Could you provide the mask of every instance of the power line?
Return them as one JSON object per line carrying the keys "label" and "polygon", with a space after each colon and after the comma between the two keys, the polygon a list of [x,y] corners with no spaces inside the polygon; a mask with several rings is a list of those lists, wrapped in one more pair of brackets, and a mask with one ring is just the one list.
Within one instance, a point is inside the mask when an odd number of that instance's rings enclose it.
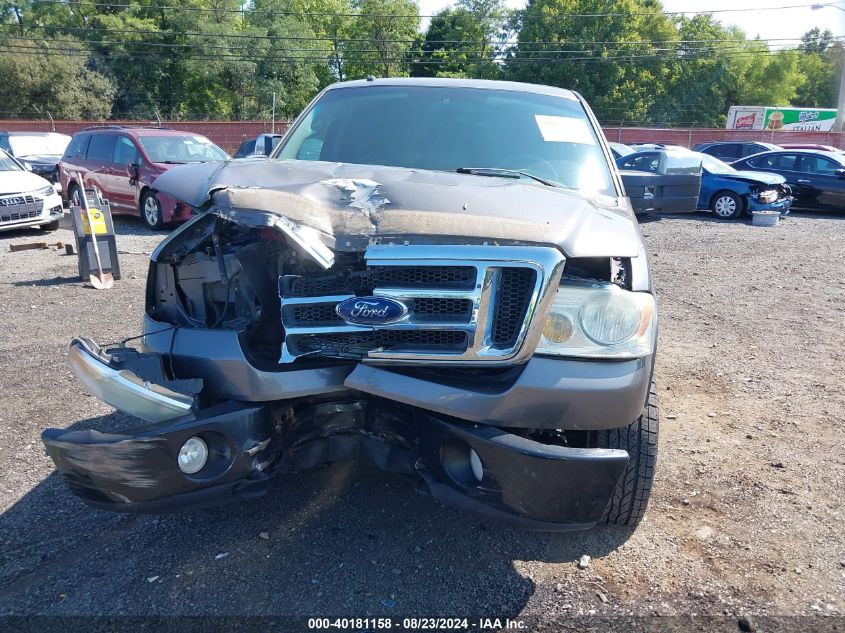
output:
{"label": "power line", "polygon": [[[256,40],[263,40],[345,42],[373,42],[372,38],[338,38],[310,36],[266,35],[242,33],[217,33],[205,31],[164,31],[133,29],[120,29],[109,27],[71,27],[51,25],[24,25],[25,30],[58,31],[72,33],[98,32],[108,34],[117,33],[122,34],[167,36],[180,37],[184,36],[214,38],[226,38]],[[578,44],[598,45],[603,44],[683,44],[753,42],[767,43],[772,42],[802,42],[801,36],[794,38],[767,38],[740,40],[735,38],[696,40],[662,39],[654,40],[579,40]],[[423,44],[458,44],[471,43],[489,45],[520,45],[518,38],[492,42],[481,42],[477,40],[422,40]],[[564,43],[558,40],[524,42],[521,45],[558,45]],[[414,39],[379,39],[380,42],[413,44],[419,41]],[[14,24],[0,24],[0,28],[19,30],[19,26]],[[832,36],[832,40],[843,40],[845,36]]]}
{"label": "power line", "polygon": [[[169,5],[115,5],[110,3],[84,2],[77,0],[35,0],[33,7],[42,4],[57,4],[65,6],[76,6],[104,8],[124,8],[128,10],[149,11],[179,11],[218,14],[258,15],[304,17],[340,17],[373,19],[392,18],[435,18],[436,14],[427,15],[415,14],[375,14],[324,12],[264,11],[245,9],[218,9]],[[572,13],[563,16],[569,18],[593,18],[700,14],[775,11],[802,8],[810,9],[818,3],[761,7],[735,8],[709,10],[671,11],[656,11],[617,13]]]}
{"label": "power line", "polygon": [[[262,54],[262,50],[246,46],[219,45],[204,43],[176,43],[139,40],[112,41],[108,40],[76,40],[67,44],[86,44],[96,46],[110,46],[133,47],[140,46],[166,49],[189,50],[197,49],[208,50],[245,51],[259,58]],[[649,47],[648,53],[673,52],[679,54],[685,54],[704,52],[725,53],[735,51],[749,51],[747,43],[734,40],[728,46],[717,46],[704,42],[694,47],[681,49]],[[531,53],[552,54],[566,54],[633,53],[638,52],[628,48],[594,47],[596,48],[554,49],[545,48],[539,51],[526,51]],[[488,47],[478,42],[465,41],[462,49],[438,49],[431,52],[439,55],[464,55],[474,53],[483,54]],[[330,55],[335,54],[336,50],[329,48],[310,47],[306,48],[285,48],[284,53],[305,52],[315,54],[324,53]],[[343,48],[342,55],[364,53],[383,53],[379,48]],[[44,42],[43,38],[18,36],[10,38],[10,42]],[[506,53],[502,50],[497,50],[495,46],[491,52],[495,57]],[[523,52],[522,46],[515,52]],[[646,46],[646,42],[636,44]],[[430,52],[422,51],[423,56]]]}
{"label": "power line", "polygon": [[[550,62],[567,63],[596,63],[619,62],[638,60],[671,61],[690,61],[703,58],[704,54],[710,55],[713,51],[703,50],[694,55],[676,56],[664,56],[651,54],[639,55],[622,55],[610,57],[595,56],[579,57],[510,57],[506,59],[496,59],[482,58],[474,59],[459,59],[463,63],[496,62],[505,61],[509,64],[533,64]],[[268,55],[256,57],[248,57],[238,54],[221,54],[213,55],[189,53],[182,57],[200,61],[241,61],[255,63],[298,61],[304,63],[324,63],[328,60],[324,57],[311,56],[279,55]],[[28,46],[9,44],[0,44],[1,47],[22,55],[70,56],[89,57],[95,54],[87,51],[71,48],[44,49],[36,46]],[[381,55],[374,58],[365,59],[361,58],[343,59],[344,64],[365,63],[380,63],[416,65],[441,65],[454,64],[455,60],[443,60],[439,59],[419,60],[402,57]],[[134,59],[173,59],[159,53],[133,52],[124,53]],[[760,56],[776,56],[780,51],[728,51],[725,56],[733,56],[750,54]],[[576,54],[584,54],[580,50]]]}

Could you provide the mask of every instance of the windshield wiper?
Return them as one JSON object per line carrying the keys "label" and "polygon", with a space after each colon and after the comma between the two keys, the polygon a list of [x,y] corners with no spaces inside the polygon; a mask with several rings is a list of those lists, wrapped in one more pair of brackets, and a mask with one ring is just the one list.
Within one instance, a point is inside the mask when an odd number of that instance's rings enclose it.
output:
{"label": "windshield wiper", "polygon": [[187,164],[183,161],[166,160],[164,161],[157,161],[161,164],[170,164],[174,165],[179,164]]}
{"label": "windshield wiper", "polygon": [[455,170],[456,173],[493,177],[501,177],[517,179],[525,177],[550,187],[561,187],[558,183],[545,179],[524,171],[500,168],[478,167],[460,167]]}

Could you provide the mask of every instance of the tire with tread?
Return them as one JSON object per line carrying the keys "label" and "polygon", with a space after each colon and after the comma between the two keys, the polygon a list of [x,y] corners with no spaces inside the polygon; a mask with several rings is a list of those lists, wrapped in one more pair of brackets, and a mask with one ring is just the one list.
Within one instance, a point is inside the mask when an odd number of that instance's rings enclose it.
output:
{"label": "tire with tread", "polygon": [[[145,226],[153,230],[159,230],[164,228],[163,211],[155,193],[147,189],[142,195],[139,202],[139,211],[141,219]],[[152,211],[155,206],[156,212]]]}
{"label": "tire with tread", "polygon": [[620,449],[628,451],[630,457],[627,467],[620,479],[600,522],[605,524],[636,527],[642,519],[648,504],[654,476],[657,458],[659,421],[659,412],[657,395],[654,382],[650,387],[647,401],[641,416],[627,427],[597,431],[594,435],[593,445],[597,448]]}

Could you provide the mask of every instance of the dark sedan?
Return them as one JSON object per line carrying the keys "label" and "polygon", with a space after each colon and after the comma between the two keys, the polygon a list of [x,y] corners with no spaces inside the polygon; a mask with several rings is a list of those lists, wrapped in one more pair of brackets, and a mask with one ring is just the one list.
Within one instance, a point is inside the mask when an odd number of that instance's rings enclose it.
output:
{"label": "dark sedan", "polygon": [[763,171],[782,175],[792,190],[795,199],[793,207],[798,208],[821,210],[845,210],[845,154],[813,150],[784,150],[761,153],[732,163],[733,167],[742,170]]}
{"label": "dark sedan", "polygon": [[717,142],[711,142],[698,144],[693,147],[693,151],[699,152],[710,155],[728,163],[756,154],[763,152],[781,150],[780,146],[769,143],[753,141],[739,141]]}

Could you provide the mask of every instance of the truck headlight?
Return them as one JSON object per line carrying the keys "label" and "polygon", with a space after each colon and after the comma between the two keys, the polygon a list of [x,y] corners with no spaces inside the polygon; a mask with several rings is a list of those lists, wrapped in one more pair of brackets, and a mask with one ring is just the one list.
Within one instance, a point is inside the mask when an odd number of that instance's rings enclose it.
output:
{"label": "truck headlight", "polygon": [[536,352],[550,355],[595,358],[638,358],[652,353],[654,340],[656,309],[654,297],[649,293],[627,291],[614,284],[564,281],[558,288],[549,314],[546,320]]}

